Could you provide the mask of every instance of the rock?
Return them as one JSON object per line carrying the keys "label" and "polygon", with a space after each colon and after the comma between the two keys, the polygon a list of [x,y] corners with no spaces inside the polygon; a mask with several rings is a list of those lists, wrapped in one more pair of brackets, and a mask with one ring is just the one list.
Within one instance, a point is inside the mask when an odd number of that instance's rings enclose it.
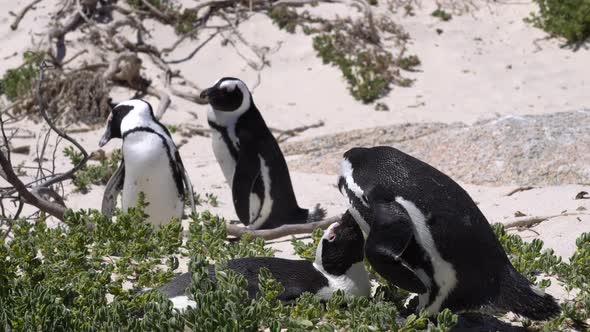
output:
{"label": "rock", "polygon": [[457,180],[468,183],[483,185],[549,185],[590,183],[590,109],[570,112],[524,116],[506,116],[490,120],[481,121],[469,126],[459,123],[448,124],[434,123],[408,124],[352,131],[285,144],[283,150],[285,154],[302,154],[301,158],[293,161],[289,166],[294,170],[335,174],[338,170],[340,158],[345,151],[356,146],[366,146],[387,145],[395,147],[432,165]]}

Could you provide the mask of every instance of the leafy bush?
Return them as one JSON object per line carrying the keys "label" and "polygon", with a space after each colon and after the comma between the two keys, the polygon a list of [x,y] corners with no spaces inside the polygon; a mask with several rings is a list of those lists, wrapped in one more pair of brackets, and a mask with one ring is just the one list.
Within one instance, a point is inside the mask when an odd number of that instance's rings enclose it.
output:
{"label": "leafy bush", "polygon": [[[182,246],[182,230],[179,220],[174,220],[157,230],[147,223],[143,210],[146,204],[141,196],[139,206],[124,213],[117,211],[115,222],[95,211],[67,211],[65,224],[50,228],[42,217],[33,223],[23,220],[9,221],[13,228],[7,241],[2,230],[0,236],[4,241],[0,248],[0,329],[11,331],[181,331],[186,328],[195,331],[252,331],[261,330],[278,331],[285,329],[292,331],[447,331],[457,323],[458,316],[445,309],[432,322],[423,313],[410,315],[403,321],[398,318],[409,293],[381,282],[371,299],[349,297],[338,291],[325,305],[311,294],[304,294],[292,304],[283,304],[276,299],[283,289],[266,269],[260,271],[260,296],[255,299],[248,298],[245,279],[228,269],[224,263],[227,259],[252,256],[272,256],[272,252],[261,239],[246,236],[238,241],[228,243],[224,220],[205,211],[191,216],[187,242]],[[532,280],[536,271],[543,271],[560,279],[572,293],[573,299],[562,304],[564,312],[558,318],[542,324],[523,321],[524,325],[535,330],[553,331],[579,327],[589,317],[590,233],[583,234],[576,242],[577,249],[568,263],[562,262],[549,250],[543,250],[541,241],[526,243],[516,235],[508,234],[501,225],[494,225],[494,230],[517,268]],[[172,304],[157,291],[135,294],[138,286],[155,287],[169,280],[178,265],[178,255],[191,255],[189,268],[193,273],[190,291],[197,305],[182,314],[172,308]],[[294,245],[303,256],[312,257],[321,231],[315,231],[311,245],[304,245],[294,240]],[[208,266],[213,263],[218,265],[217,282],[212,282],[208,275]],[[0,218],[0,229],[6,229],[6,220]],[[87,228],[88,223],[95,224],[95,229]],[[131,290],[123,285],[132,282]]]}
{"label": "leafy bush", "polygon": [[268,11],[268,15],[279,28],[291,33],[296,31],[297,26],[301,26],[305,34],[314,34],[313,41],[313,46],[324,64],[331,64],[339,68],[348,84],[351,95],[356,99],[368,104],[384,95],[390,90],[391,83],[406,87],[411,85],[412,80],[401,77],[398,68],[409,70],[416,66],[420,65],[420,61],[416,55],[405,58],[396,58],[388,49],[379,43],[379,35],[385,33],[396,39],[397,44],[404,43],[408,36],[398,26],[384,16],[369,23],[367,19],[351,20],[350,18],[330,20],[313,17],[306,11],[299,13],[295,10],[286,6],[277,6]]}
{"label": "leafy bush", "polygon": [[545,30],[555,36],[562,36],[571,44],[578,44],[587,40],[590,35],[590,0],[535,0],[539,6],[539,14],[532,13],[528,21],[533,23],[536,26]]}
{"label": "leafy bush", "polygon": [[[541,240],[536,239],[528,243],[523,241],[518,235],[508,234],[501,224],[494,224],[493,229],[516,269],[534,282],[539,272],[556,277],[563,285],[568,292],[575,290],[573,298],[561,304],[562,310],[561,315],[543,325],[531,326],[546,331],[561,331],[576,326],[581,327],[590,317],[590,233],[583,233],[576,241],[576,250],[567,263],[555,255],[552,249],[542,250],[543,244]],[[549,280],[539,280],[536,285],[545,287],[550,284]],[[526,325],[533,324],[529,321],[524,321]]]}
{"label": "leafy bush", "polygon": [[444,10],[440,8],[438,8],[432,12],[431,15],[431,16],[436,17],[442,20],[443,21],[448,21],[452,19],[452,15]]}
{"label": "leafy bush", "polygon": [[38,77],[38,64],[43,60],[43,53],[31,52],[26,52],[23,54],[24,62],[20,67],[12,69],[8,69],[0,81],[0,94],[5,94],[9,100],[13,101],[30,92],[32,88],[34,80]]}
{"label": "leafy bush", "polygon": [[[79,171],[75,175],[73,182],[77,191],[84,193],[88,193],[90,184],[97,185],[105,185],[117,169],[122,159],[122,153],[120,149],[116,149],[112,152],[111,157],[100,160],[98,165],[94,164],[87,164]],[[74,149],[73,147],[68,147],[63,150],[64,156],[69,158],[72,165],[77,165],[83,158],[82,154]]]}
{"label": "leafy bush", "polygon": [[[179,220],[174,220],[158,231],[145,222],[145,214],[141,211],[145,204],[140,198],[140,207],[125,214],[119,212],[115,223],[95,211],[67,211],[65,224],[50,229],[42,217],[34,223],[23,220],[13,221],[12,239],[0,246],[0,329],[18,331],[93,331],[118,330],[153,331],[155,326],[178,330],[183,324],[178,313],[172,310],[171,304],[159,294],[155,293],[132,296],[130,292],[123,289],[123,282],[131,280],[139,285],[152,286],[169,280],[175,267],[172,263],[181,243],[181,228]],[[97,226],[93,232],[86,225],[90,221]],[[138,315],[143,311],[143,319]]]}

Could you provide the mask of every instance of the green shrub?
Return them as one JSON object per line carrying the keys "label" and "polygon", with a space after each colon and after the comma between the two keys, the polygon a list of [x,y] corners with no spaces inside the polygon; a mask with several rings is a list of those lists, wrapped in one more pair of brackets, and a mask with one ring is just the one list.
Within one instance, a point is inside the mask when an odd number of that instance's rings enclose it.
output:
{"label": "green shrub", "polygon": [[[522,240],[518,235],[508,234],[501,224],[494,224],[493,229],[516,269],[528,277],[531,281],[535,281],[535,275],[540,272],[555,277],[562,282],[568,293],[575,289],[575,296],[561,304],[562,312],[559,316],[543,324],[537,323],[534,328],[545,331],[562,331],[577,326],[583,326],[582,322],[590,320],[590,233],[583,233],[576,241],[576,251],[569,259],[569,263],[565,262],[555,255],[552,249],[542,250],[543,244],[541,240],[536,239],[528,243]],[[545,287],[551,284],[547,281],[541,280],[536,282],[538,286]],[[524,320],[526,325],[532,324],[531,322]]]}
{"label": "green shrub", "polygon": [[539,14],[532,14],[527,20],[536,26],[543,29],[552,35],[564,37],[569,44],[579,44],[587,40],[590,35],[590,0],[535,0],[539,6]]}
{"label": "green shrub", "polygon": [[297,12],[293,9],[287,6],[276,6],[278,7],[273,7],[268,11],[268,15],[274,23],[278,25],[279,28],[285,30],[290,33],[294,33],[297,26],[299,22],[299,16]]}
{"label": "green shrub", "polygon": [[395,79],[391,69],[393,62],[393,56],[389,53],[381,49],[359,44],[360,43],[343,30],[337,30],[330,33],[323,33],[313,38],[313,45],[319,56],[325,64],[331,63],[340,69],[344,77],[348,81],[349,90],[353,97],[365,103],[369,103],[382,96],[389,91],[389,84]]}
{"label": "green shrub", "polygon": [[35,52],[26,52],[23,54],[24,62],[20,67],[12,69],[8,69],[0,81],[0,94],[5,94],[9,100],[13,101],[27,94],[32,90],[33,84],[38,75],[38,64],[42,61],[44,54]]}
{"label": "green shrub", "polygon": [[[188,238],[184,247],[181,240],[182,229],[179,220],[174,220],[157,230],[145,221],[145,203],[142,195],[139,206],[124,213],[117,211],[115,222],[95,211],[67,211],[65,224],[50,228],[42,217],[34,223],[23,220],[12,221],[12,235],[0,247],[0,330],[20,331],[181,331],[186,328],[195,331],[254,331],[261,330],[278,331],[285,329],[292,331],[449,331],[457,322],[458,317],[447,310],[438,314],[435,324],[422,313],[408,316],[403,324],[396,320],[409,293],[382,283],[377,288],[373,298],[354,298],[337,291],[324,305],[312,294],[304,294],[292,304],[281,303],[276,299],[283,289],[268,270],[262,269],[259,276],[261,294],[255,299],[248,298],[245,278],[229,270],[224,262],[231,258],[254,256],[273,256],[263,240],[246,237],[239,241],[228,243],[223,219],[204,211],[191,216]],[[525,320],[523,324],[533,330],[553,331],[574,328],[583,329],[581,323],[589,318],[590,296],[589,287],[590,233],[583,234],[576,242],[576,251],[567,263],[558,259],[538,241],[530,243],[523,242],[517,235],[507,234],[501,225],[494,225],[494,230],[517,268],[531,278],[534,271],[541,271],[559,278],[572,292],[573,299],[562,304],[563,314],[549,322],[535,323]],[[194,274],[190,290],[197,304],[182,314],[172,308],[172,304],[157,291],[135,294],[134,290],[139,286],[155,287],[169,280],[177,267],[179,254],[192,256],[189,268]],[[208,265],[217,263],[217,283],[208,278]],[[310,256],[315,247],[313,244],[303,252]],[[133,283],[132,290],[122,285],[129,280]],[[6,220],[0,218],[0,229],[5,229]],[[87,223],[96,225],[95,229],[89,230]],[[315,243],[321,231],[313,235]]]}
{"label": "green shrub", "polygon": [[[96,211],[67,211],[65,224],[50,229],[42,217],[34,223],[24,220],[13,221],[12,239],[0,245],[1,282],[0,287],[0,329],[18,331],[112,331],[116,330],[153,331],[154,325],[177,330],[183,324],[179,314],[173,311],[169,302],[158,293],[146,294],[134,297],[128,290],[123,290],[123,282],[133,280],[139,285],[152,286],[170,280],[174,266],[162,265],[177,254],[181,243],[181,228],[179,220],[174,220],[159,230],[146,223],[142,210],[145,205],[141,199],[140,206],[124,214],[118,212],[116,224]],[[97,226],[93,232],[86,227],[86,222],[91,222]],[[143,319],[137,313],[144,312]],[[112,297],[112,301],[108,300],[107,295]]]}
{"label": "green shrub", "polygon": [[442,20],[443,21],[448,21],[452,19],[452,15],[444,10],[440,8],[438,8],[432,12],[431,15],[431,16],[436,17]]}
{"label": "green shrub", "polygon": [[[73,181],[76,189],[75,190],[83,193],[87,193],[91,184],[96,185],[105,185],[117,169],[122,159],[122,153],[120,149],[115,149],[109,158],[101,160],[98,165],[96,164],[87,164],[75,174]],[[74,149],[73,147],[68,147],[63,150],[64,156],[69,158],[72,165],[77,165],[83,158],[82,154]]]}

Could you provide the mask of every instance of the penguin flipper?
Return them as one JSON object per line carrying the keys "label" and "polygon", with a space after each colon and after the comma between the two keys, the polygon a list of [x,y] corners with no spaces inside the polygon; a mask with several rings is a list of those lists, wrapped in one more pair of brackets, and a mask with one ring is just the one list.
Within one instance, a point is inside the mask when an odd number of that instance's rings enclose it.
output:
{"label": "penguin flipper", "polygon": [[177,150],[175,154],[175,158],[176,158],[178,164],[179,172],[181,175],[185,190],[185,195],[188,195],[189,201],[191,205],[191,210],[194,214],[196,212],[193,187],[187,172],[184,166],[178,150]]}
{"label": "penguin flipper", "polygon": [[102,214],[108,217],[112,217],[117,203],[117,198],[123,187],[125,175],[125,165],[123,159],[120,164],[107,183],[104,191],[101,209]]}
{"label": "penguin flipper", "polygon": [[[240,221],[246,225],[249,225],[250,221],[250,195],[255,184],[260,175],[260,160],[257,153],[253,151],[249,151],[242,147],[240,153],[233,177],[232,190],[232,197],[237,216]],[[261,211],[257,211],[256,218],[252,219],[255,220]],[[263,207],[261,203],[259,207]]]}
{"label": "penguin flipper", "polygon": [[386,278],[389,282],[401,288],[412,292],[421,294],[426,292],[427,288],[414,272],[404,261],[401,256],[414,236],[412,222],[410,217],[402,206],[395,202],[380,202],[373,205],[373,210],[375,219],[368,236],[366,242],[365,254],[372,267],[381,275]]}

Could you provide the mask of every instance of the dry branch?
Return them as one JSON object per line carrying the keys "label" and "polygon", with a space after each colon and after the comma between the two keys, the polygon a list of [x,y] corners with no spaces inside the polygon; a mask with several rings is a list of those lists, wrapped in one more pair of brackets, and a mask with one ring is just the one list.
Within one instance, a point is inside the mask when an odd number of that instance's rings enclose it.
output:
{"label": "dry branch", "polygon": [[72,178],[74,174],[78,171],[85,165],[89,158],[89,155],[82,145],[73,138],[58,128],[56,126],[50,118],[46,111],[46,103],[41,92],[41,87],[44,77],[44,70],[47,66],[46,62],[42,62],[39,69],[39,79],[37,83],[37,99],[39,106],[39,111],[44,120],[45,120],[52,130],[58,134],[58,136],[68,141],[78,149],[83,156],[82,160],[70,170],[62,174],[52,178],[40,185],[42,187],[48,187],[56,183]]}
{"label": "dry branch", "polygon": [[287,130],[285,130],[271,129],[274,131],[279,132],[279,134],[276,139],[279,143],[283,142],[292,137],[296,136],[296,135],[309,129],[322,127],[325,123],[321,120],[316,123],[310,125],[306,125]]}
{"label": "dry branch", "polygon": [[5,156],[4,152],[0,151],[0,162],[3,172],[2,176],[6,178],[4,179],[13,186],[18,192],[20,196],[25,202],[34,206],[40,210],[49,214],[61,220],[64,219],[65,208],[59,204],[51,202],[33,194],[18,177],[14,172],[11,164]]}
{"label": "dry branch", "polygon": [[227,235],[237,237],[239,238],[245,234],[250,234],[255,237],[260,237],[266,240],[271,240],[290,235],[304,234],[308,234],[317,228],[326,229],[333,223],[341,220],[341,216],[329,218],[316,222],[301,224],[292,224],[284,225],[274,229],[256,230],[252,230],[247,228],[229,224],[226,224]]}
{"label": "dry branch", "polygon": [[510,196],[514,194],[519,192],[531,190],[535,188],[534,186],[524,186],[522,187],[518,187],[512,190],[505,195],[506,196]]}
{"label": "dry branch", "polygon": [[40,0],[34,0],[34,1],[27,5],[17,14],[16,15],[15,20],[10,26],[11,30],[15,30],[17,29],[20,22],[28,11],[35,5],[42,1]]}
{"label": "dry branch", "polygon": [[540,216],[536,216],[518,217],[511,220],[507,222],[503,223],[505,229],[515,228],[530,227],[546,220],[558,217],[569,216],[582,215],[586,213],[574,212],[565,212],[565,213],[554,215]]}

